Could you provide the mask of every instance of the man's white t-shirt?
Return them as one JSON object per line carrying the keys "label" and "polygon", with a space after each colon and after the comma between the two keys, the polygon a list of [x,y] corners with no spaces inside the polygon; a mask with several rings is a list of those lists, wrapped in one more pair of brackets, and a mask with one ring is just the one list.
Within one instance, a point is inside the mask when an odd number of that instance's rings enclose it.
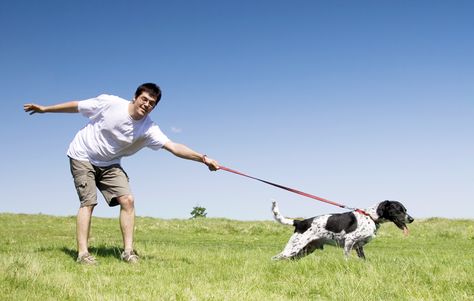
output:
{"label": "man's white t-shirt", "polygon": [[122,157],[132,155],[144,147],[148,147],[155,150],[160,149],[170,140],[151,119],[148,115],[140,120],[134,120],[129,114],[128,107],[130,102],[117,96],[103,94],[91,99],[84,100],[78,102],[78,108],[80,113],[89,118],[89,123],[77,133],[70,145],[67,154],[71,158],[82,161],[88,161],[93,165],[102,167],[114,164],[119,164]]}

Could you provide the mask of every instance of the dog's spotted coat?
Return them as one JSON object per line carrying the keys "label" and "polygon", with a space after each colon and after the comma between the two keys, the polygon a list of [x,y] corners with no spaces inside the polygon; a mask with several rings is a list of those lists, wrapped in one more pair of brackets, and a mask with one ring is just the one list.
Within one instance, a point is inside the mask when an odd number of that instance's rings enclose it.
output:
{"label": "dog's spotted coat", "polygon": [[359,257],[365,259],[363,246],[373,239],[380,224],[387,221],[392,221],[407,234],[408,230],[405,224],[415,221],[412,217],[406,213],[406,209],[400,202],[394,201],[384,201],[362,212],[356,211],[338,214],[331,214],[319,216],[303,220],[295,220],[286,218],[281,215],[276,202],[273,202],[272,210],[275,218],[280,223],[294,226],[296,230],[281,253],[272,258],[276,260],[283,259],[293,259],[302,257],[311,253],[317,249],[323,249],[324,244],[334,244],[343,247],[345,257],[348,258],[352,249],[356,250]]}

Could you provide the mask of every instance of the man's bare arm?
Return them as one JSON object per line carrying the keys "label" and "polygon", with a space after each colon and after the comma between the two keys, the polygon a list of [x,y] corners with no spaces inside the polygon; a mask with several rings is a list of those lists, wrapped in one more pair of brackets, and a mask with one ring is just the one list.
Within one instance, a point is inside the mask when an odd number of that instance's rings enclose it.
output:
{"label": "man's bare arm", "polygon": [[198,153],[185,145],[173,142],[174,141],[169,141],[163,146],[166,150],[172,153],[176,156],[185,159],[192,160],[206,164],[211,171],[219,170],[218,162],[204,155]]}
{"label": "man's bare arm", "polygon": [[69,101],[71,102],[67,102],[49,106],[45,106],[34,104],[24,104],[23,108],[25,112],[29,112],[30,114],[31,115],[35,113],[75,113],[79,112],[78,109],[78,101]]}

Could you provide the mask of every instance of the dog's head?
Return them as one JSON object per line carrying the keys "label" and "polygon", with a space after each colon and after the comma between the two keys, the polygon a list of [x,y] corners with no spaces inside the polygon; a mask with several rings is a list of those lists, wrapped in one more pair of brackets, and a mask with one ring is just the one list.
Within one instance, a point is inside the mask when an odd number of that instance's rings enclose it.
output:
{"label": "dog's head", "polygon": [[406,225],[408,223],[412,223],[414,220],[407,212],[406,208],[398,201],[388,201],[388,200],[380,203],[377,208],[377,213],[379,217],[379,222],[390,221],[394,223],[397,227],[403,230],[405,234],[408,234],[408,229]]}

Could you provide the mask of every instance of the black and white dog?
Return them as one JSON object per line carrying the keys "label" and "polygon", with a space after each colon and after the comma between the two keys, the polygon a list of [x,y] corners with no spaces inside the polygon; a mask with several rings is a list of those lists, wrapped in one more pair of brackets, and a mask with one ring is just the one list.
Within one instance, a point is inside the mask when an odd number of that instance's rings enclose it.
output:
{"label": "black and white dog", "polygon": [[363,246],[376,236],[376,232],[382,222],[392,221],[396,226],[404,231],[405,235],[408,235],[407,223],[412,223],[414,220],[407,212],[406,208],[399,202],[395,201],[384,201],[372,207],[365,210],[358,210],[344,213],[323,215],[303,220],[295,220],[286,218],[281,215],[276,202],[273,201],[272,209],[275,219],[282,224],[295,226],[295,230],[284,249],[281,253],[273,257],[274,260],[287,259],[296,259],[307,255],[318,249],[323,249],[324,244],[331,244],[344,247],[344,254],[346,259],[350,256],[350,251],[354,248],[357,252],[359,258],[365,259]]}

